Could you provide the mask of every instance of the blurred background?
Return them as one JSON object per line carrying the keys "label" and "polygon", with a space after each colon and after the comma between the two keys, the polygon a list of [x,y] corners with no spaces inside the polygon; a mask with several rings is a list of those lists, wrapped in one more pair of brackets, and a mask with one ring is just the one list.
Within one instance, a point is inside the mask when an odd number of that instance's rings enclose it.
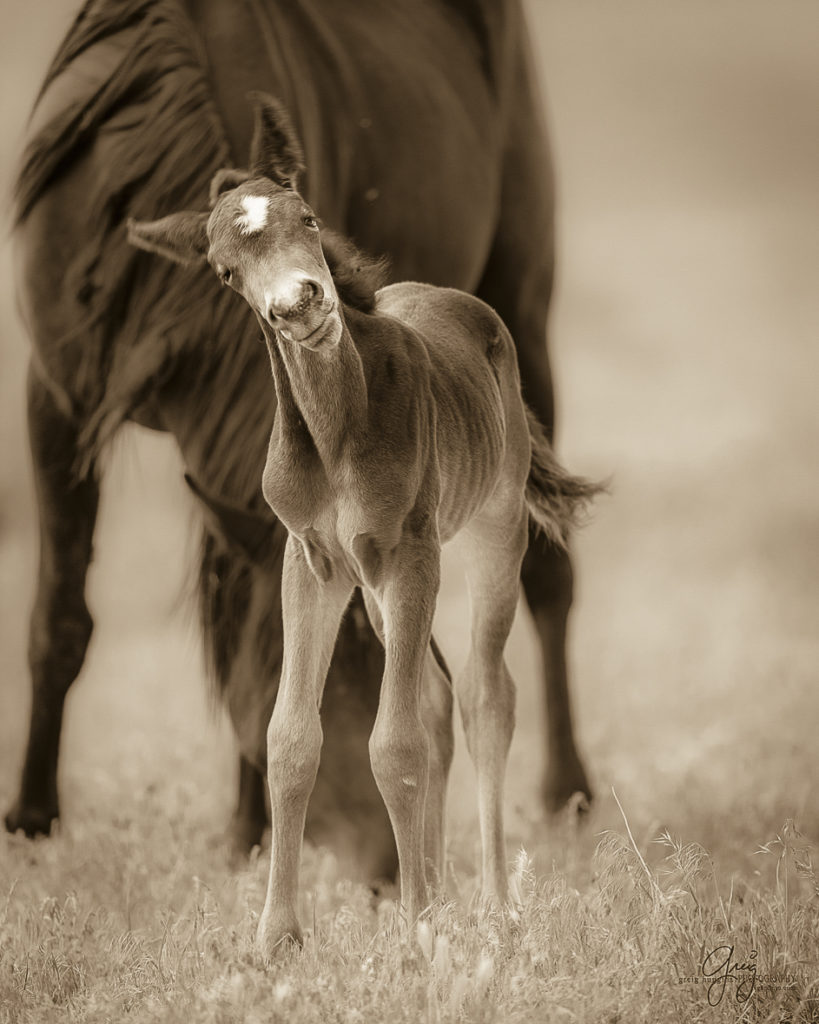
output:
{"label": "blurred background", "polygon": [[[550,341],[559,397],[559,452],[571,470],[613,478],[612,491],[576,544],[578,591],[570,637],[578,736],[599,797],[592,828],[619,823],[610,790],[614,786],[640,838],[664,827],[705,844],[727,863],[753,870],[752,851],[791,815],[813,839],[819,838],[819,599],[819,345],[819,9],[814,0],[617,0],[529,0],[530,20],[552,134],[559,188],[559,273]],[[191,595],[196,522],[172,442],[131,428],[118,439],[107,476],[89,587],[96,628],[87,664],[68,701],[60,779],[65,823],[93,816],[114,822],[150,797],[170,815],[195,807],[198,820],[216,833],[227,822],[235,790],[230,730],[209,705]],[[15,313],[7,201],[27,115],[49,60],[77,5],[73,0],[47,0],[33,9],[4,0],[0,68],[0,186],[5,217],[0,256],[0,803],[4,812],[16,790],[27,725],[26,629],[36,564],[36,525],[25,438],[23,397],[27,342]],[[542,769],[542,706],[532,629],[522,607],[508,650],[520,709],[507,786],[511,839],[558,856],[539,811],[537,791]],[[471,858],[474,839],[471,771],[461,742],[454,773],[450,810],[453,852]],[[467,643],[465,606],[456,573],[448,572],[439,608],[437,632],[456,668]]]}

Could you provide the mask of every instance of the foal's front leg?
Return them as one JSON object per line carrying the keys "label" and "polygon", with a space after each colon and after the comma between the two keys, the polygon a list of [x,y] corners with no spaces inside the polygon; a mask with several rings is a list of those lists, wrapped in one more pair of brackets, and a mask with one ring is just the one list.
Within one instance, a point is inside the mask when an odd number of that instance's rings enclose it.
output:
{"label": "foal's front leg", "polygon": [[[421,687],[420,708],[421,719],[429,741],[429,769],[424,821],[424,842],[427,882],[437,890],[443,890],[446,876],[445,843],[446,791],[454,749],[453,724],[452,720],[453,690],[451,677],[443,655],[432,636],[427,650]],[[370,621],[383,646],[385,645],[384,626],[380,608],[372,592],[364,590],[364,598]]]}
{"label": "foal's front leg", "polygon": [[270,954],[284,938],[302,941],[297,912],[298,874],[307,805],[318,769],[322,739],[319,705],[339,625],[353,589],[351,582],[330,567],[328,579],[321,581],[313,574],[300,541],[290,535],[285,550],[282,579],[282,597],[284,652],[281,682],[267,735],[268,775],[271,809],[271,857],[268,889],[257,936],[263,952]]}
{"label": "foal's front leg", "polygon": [[401,900],[409,923],[413,922],[427,905],[424,846],[424,817],[429,774],[429,742],[421,712],[421,684],[440,578],[440,546],[429,539],[405,538],[397,547],[377,594],[383,617],[386,663],[378,712],[370,741],[370,754],[374,777],[387,807],[395,835],[401,880]]}

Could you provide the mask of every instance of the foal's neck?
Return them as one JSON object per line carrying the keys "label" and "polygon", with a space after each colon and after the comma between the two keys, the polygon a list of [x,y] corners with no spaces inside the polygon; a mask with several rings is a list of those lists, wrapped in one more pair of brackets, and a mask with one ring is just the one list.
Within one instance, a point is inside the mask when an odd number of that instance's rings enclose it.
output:
{"label": "foal's neck", "polygon": [[295,342],[265,330],[270,352],[278,403],[277,416],[283,436],[302,437],[306,429],[323,463],[337,456],[344,444],[358,436],[367,419],[367,387],[362,361],[345,321],[340,341],[334,349],[311,351]]}

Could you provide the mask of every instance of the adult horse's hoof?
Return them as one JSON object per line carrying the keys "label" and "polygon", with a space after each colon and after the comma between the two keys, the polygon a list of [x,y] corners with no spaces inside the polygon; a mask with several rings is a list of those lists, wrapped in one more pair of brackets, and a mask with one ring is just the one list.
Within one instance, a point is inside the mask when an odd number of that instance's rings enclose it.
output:
{"label": "adult horse's hoof", "polygon": [[232,819],[225,833],[230,859],[235,864],[241,864],[247,860],[255,846],[260,846],[266,825],[254,820],[236,814]]}
{"label": "adult horse's hoof", "polygon": [[569,764],[562,764],[559,771],[547,770],[542,788],[542,799],[548,813],[555,814],[560,812],[568,806],[575,808],[579,815],[589,811],[593,798],[592,790],[580,761],[576,760]]}
{"label": "adult horse's hoof", "polygon": [[29,838],[33,838],[39,835],[50,835],[52,825],[58,816],[58,811],[54,809],[29,808],[21,806],[19,802],[14,804],[5,817],[4,821],[7,831],[13,834],[21,831]]}

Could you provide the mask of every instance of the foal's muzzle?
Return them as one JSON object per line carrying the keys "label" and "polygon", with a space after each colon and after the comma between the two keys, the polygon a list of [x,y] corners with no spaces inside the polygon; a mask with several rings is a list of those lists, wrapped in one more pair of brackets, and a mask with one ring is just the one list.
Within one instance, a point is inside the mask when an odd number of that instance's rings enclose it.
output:
{"label": "foal's muzzle", "polygon": [[320,307],[324,299],[324,289],[319,282],[311,278],[299,276],[268,296],[267,317],[272,326],[276,327],[307,316],[313,307]]}

